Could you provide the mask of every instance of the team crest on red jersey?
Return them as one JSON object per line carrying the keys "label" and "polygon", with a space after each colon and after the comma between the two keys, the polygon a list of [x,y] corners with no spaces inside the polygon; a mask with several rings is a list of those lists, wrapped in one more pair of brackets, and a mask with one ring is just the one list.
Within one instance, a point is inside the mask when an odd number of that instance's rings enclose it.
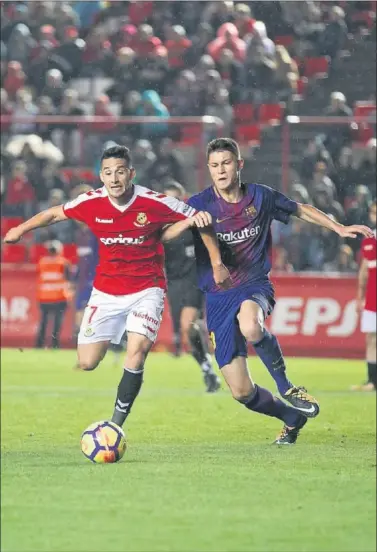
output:
{"label": "team crest on red jersey", "polygon": [[139,212],[137,215],[136,221],[134,222],[135,226],[139,227],[143,227],[150,223],[149,222],[147,216],[145,212]]}
{"label": "team crest on red jersey", "polygon": [[257,215],[257,211],[255,207],[252,205],[246,208],[245,209],[245,213],[248,217],[252,218],[256,216]]}

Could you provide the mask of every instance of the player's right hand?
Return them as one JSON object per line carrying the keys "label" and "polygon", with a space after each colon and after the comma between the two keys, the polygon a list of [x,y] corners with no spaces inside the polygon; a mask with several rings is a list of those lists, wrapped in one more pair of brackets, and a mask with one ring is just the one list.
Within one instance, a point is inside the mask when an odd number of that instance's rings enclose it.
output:
{"label": "player's right hand", "polygon": [[3,239],[4,243],[13,244],[19,242],[22,237],[23,233],[18,226],[12,228],[8,231]]}
{"label": "player's right hand", "polygon": [[190,219],[193,223],[192,222],[192,226],[195,226],[199,228],[204,228],[210,226],[212,223],[212,218],[211,214],[205,211],[199,211]]}

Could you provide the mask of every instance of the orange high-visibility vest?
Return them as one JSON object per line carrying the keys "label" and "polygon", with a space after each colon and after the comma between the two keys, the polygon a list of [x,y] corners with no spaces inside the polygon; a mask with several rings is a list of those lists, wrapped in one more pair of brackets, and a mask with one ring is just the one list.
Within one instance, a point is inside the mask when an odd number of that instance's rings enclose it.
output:
{"label": "orange high-visibility vest", "polygon": [[38,275],[37,298],[39,302],[59,302],[66,301],[68,297],[68,282],[66,276],[67,269],[70,265],[69,261],[63,257],[59,256],[45,256],[39,260],[37,268]]}

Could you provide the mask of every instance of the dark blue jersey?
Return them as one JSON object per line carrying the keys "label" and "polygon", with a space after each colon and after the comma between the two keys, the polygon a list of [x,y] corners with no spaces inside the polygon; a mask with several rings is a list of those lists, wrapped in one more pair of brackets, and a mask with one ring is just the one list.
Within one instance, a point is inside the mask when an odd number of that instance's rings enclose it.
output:
{"label": "dark blue jersey", "polygon": [[[218,237],[221,250],[222,260],[229,270],[232,278],[234,287],[260,282],[267,279],[271,268],[269,253],[271,244],[271,224],[274,219],[286,224],[292,214],[297,212],[298,204],[279,192],[263,185],[255,184],[242,184],[245,196],[237,203],[229,203],[217,195],[213,187],[207,188],[202,192],[191,197],[187,202],[197,210],[209,211],[213,218],[213,225]],[[198,234],[195,232],[195,246],[198,270],[198,277],[199,287],[205,292],[220,291],[214,283],[211,265],[207,251]]]}

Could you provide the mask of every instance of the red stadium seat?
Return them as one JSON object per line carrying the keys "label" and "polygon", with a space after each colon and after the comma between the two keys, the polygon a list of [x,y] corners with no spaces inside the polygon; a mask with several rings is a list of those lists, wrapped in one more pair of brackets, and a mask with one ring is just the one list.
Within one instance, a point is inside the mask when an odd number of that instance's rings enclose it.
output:
{"label": "red stadium seat", "polygon": [[277,45],[281,45],[288,49],[293,43],[294,39],[295,38],[291,35],[279,35],[281,36],[276,36],[274,39],[274,43]]}
{"label": "red stadium seat", "polygon": [[24,219],[21,217],[1,217],[1,237],[4,237],[8,230],[22,223]]}
{"label": "red stadium seat", "polygon": [[253,119],[254,114],[254,110],[252,104],[249,104],[243,103],[241,104],[236,104],[234,107],[234,112],[235,122],[238,123],[242,123],[251,122]]}
{"label": "red stadium seat", "polygon": [[376,105],[372,102],[363,102],[359,101],[355,103],[354,111],[354,115],[357,116],[364,116],[366,117],[376,111]]}
{"label": "red stadium seat", "polygon": [[236,126],[235,135],[236,140],[242,143],[255,144],[259,144],[261,136],[260,129],[259,125],[240,125]]}
{"label": "red stadium seat", "polygon": [[64,244],[63,247],[63,256],[67,259],[73,264],[77,264],[78,257],[77,254],[77,248],[76,244],[71,243],[73,244]]}
{"label": "red stadium seat", "polygon": [[359,123],[357,132],[356,137],[356,141],[363,144],[366,144],[370,139],[374,137],[374,131],[372,127],[366,123]]}
{"label": "red stadium seat", "polygon": [[1,252],[1,258],[2,262],[7,263],[23,263],[27,261],[27,250],[25,244],[12,244],[14,245],[7,244],[3,244]]}
{"label": "red stadium seat", "polygon": [[186,124],[181,127],[181,131],[180,142],[185,145],[198,144],[202,139],[202,130],[201,125],[191,124]]}
{"label": "red stadium seat", "polygon": [[41,259],[40,258],[48,254],[48,252],[46,248],[43,244],[32,244],[29,250],[29,261],[32,263],[39,263],[37,262]]}
{"label": "red stadium seat", "polygon": [[375,12],[373,11],[372,11],[365,10],[354,13],[351,17],[351,21],[354,23],[358,23],[362,24],[364,23],[368,29],[372,29],[375,19]]}
{"label": "red stadium seat", "polygon": [[308,77],[325,78],[328,76],[329,66],[329,58],[326,56],[319,57],[305,58],[304,63],[304,76]]}
{"label": "red stadium seat", "polygon": [[283,108],[281,104],[261,104],[259,112],[259,122],[263,124],[280,124],[283,117],[284,112]]}

